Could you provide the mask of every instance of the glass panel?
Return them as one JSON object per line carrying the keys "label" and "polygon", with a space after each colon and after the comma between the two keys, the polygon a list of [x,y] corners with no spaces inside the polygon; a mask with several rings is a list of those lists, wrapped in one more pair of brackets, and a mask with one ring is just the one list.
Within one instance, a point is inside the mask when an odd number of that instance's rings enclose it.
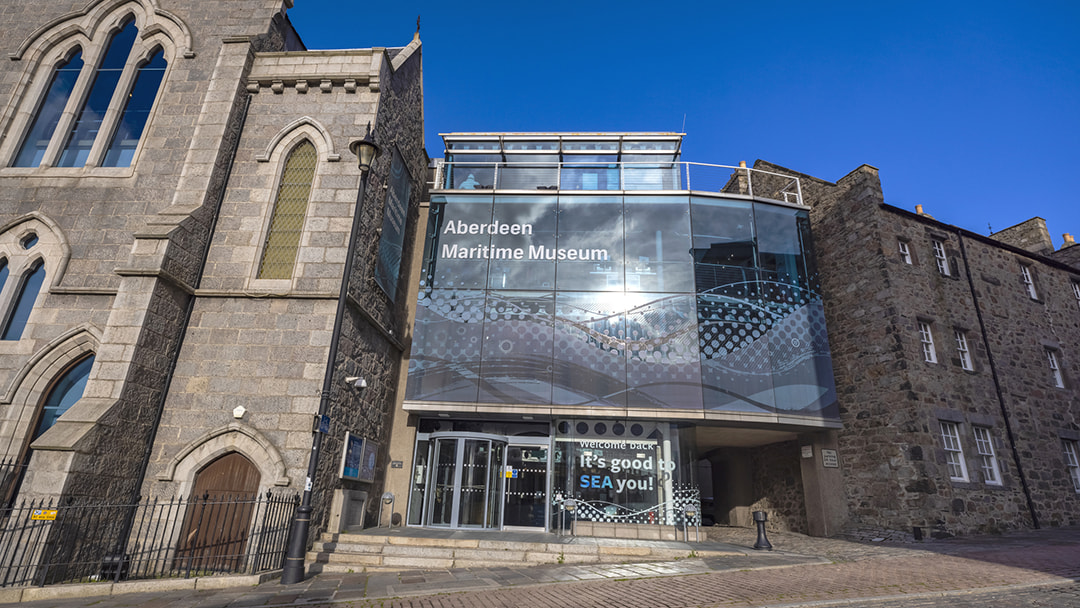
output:
{"label": "glass panel", "polygon": [[777,282],[797,287],[806,287],[806,270],[803,261],[803,251],[798,222],[808,214],[804,211],[770,205],[754,204],[759,261],[762,271],[761,276],[763,281]]}
{"label": "glass panel", "polygon": [[563,190],[620,190],[620,170],[618,164],[564,164],[561,172],[560,187]]}
{"label": "glass panel", "polygon": [[587,293],[556,293],[555,346],[560,356],[554,361],[553,380],[553,403],[560,405],[626,406],[625,304],[623,294]]}
{"label": "glass panel", "polygon": [[107,48],[106,54],[95,72],[94,80],[87,98],[68,136],[64,150],[57,164],[62,167],[79,167],[84,166],[103,119],[112,99],[137,33],[134,19],[129,19],[118,32],[114,34]]}
{"label": "glass panel", "polygon": [[660,140],[656,141],[623,141],[623,150],[627,151],[648,150],[667,150],[674,151],[678,145],[678,140]]}
{"label": "glass panel", "polygon": [[499,227],[492,223],[492,198],[487,196],[473,197],[448,197],[434,197],[431,206],[428,224],[421,286],[440,288],[483,288],[486,284],[489,259],[500,254],[491,250],[491,231],[499,232]]}
{"label": "glass panel", "polygon": [[71,58],[60,64],[55,71],[42,103],[18,154],[13,166],[20,167],[35,167],[39,166],[60,118],[83,67],[82,53],[80,49]]}
{"label": "glass panel", "polygon": [[6,285],[6,281],[8,278],[10,271],[8,264],[6,259],[0,259],[0,291],[2,291],[4,286]]}
{"label": "glass panel", "polygon": [[436,440],[435,446],[434,469],[432,476],[432,493],[429,525],[440,525],[449,526],[452,521],[452,512],[455,493],[454,481],[456,464],[457,439],[449,438],[441,438]]}
{"label": "glass panel", "polygon": [[479,141],[450,141],[446,142],[448,149],[457,151],[464,150],[500,150],[500,142],[497,140]]}
{"label": "glass panel", "polygon": [[627,294],[628,307],[626,321],[628,361],[627,366],[628,406],[659,408],[702,408],[700,361],[694,296],[673,294]]}
{"label": "glass panel", "polygon": [[487,440],[464,439],[464,449],[461,474],[459,516],[457,525],[463,527],[483,527],[486,522],[487,485],[490,462],[491,443]]}
{"label": "glass panel", "polygon": [[511,289],[520,290],[535,289],[552,290],[555,284],[555,262],[546,258],[545,252],[556,250],[556,198],[551,196],[522,196],[518,197],[495,197],[493,221],[499,228],[491,238],[492,258],[489,262],[488,280],[487,285],[489,289]]}
{"label": "glass panel", "polygon": [[[585,163],[595,164],[616,163],[620,160],[617,154],[574,153],[569,153],[564,156],[565,162],[574,164]],[[598,189],[596,188],[583,188],[586,189]]]}
{"label": "glass panel", "polygon": [[305,140],[295,147],[286,160],[261,260],[257,279],[291,279],[301,237],[318,157],[315,148],[311,142]]}
{"label": "glass panel", "polygon": [[676,484],[691,481],[679,478],[682,472],[693,467],[680,466],[680,445],[672,425],[665,423],[612,420],[602,421],[569,420],[556,422],[556,450],[562,453],[562,460],[567,466],[555,468],[556,488],[566,488],[567,495],[579,499],[579,504],[574,517],[580,520],[640,524],[659,524],[672,525],[674,521],[670,501]]}
{"label": "glass panel", "polygon": [[500,528],[503,514],[504,491],[504,467],[506,444],[502,442],[491,441],[491,465],[489,470],[487,519],[485,526],[489,528]]}
{"label": "glass panel", "polygon": [[698,294],[699,340],[701,355],[704,404],[706,408],[745,411],[774,411],[775,405],[773,393],[771,355],[768,339],[763,339],[773,319],[769,311],[753,293],[756,289],[756,280],[750,269],[744,280],[737,280]]}
{"label": "glass panel", "polygon": [[486,318],[483,334],[483,345],[479,401],[487,403],[509,403],[550,404],[553,344],[554,295],[550,292],[526,292],[494,291],[488,294]]}
{"label": "glass panel", "polygon": [[452,162],[448,160],[445,166],[446,183],[444,187],[448,189],[474,190],[481,189],[490,189],[494,188],[497,163],[502,157],[495,157],[494,161],[485,162],[481,159],[470,158]]}
{"label": "glass panel", "polygon": [[576,141],[570,140],[563,142],[563,149],[567,151],[617,151],[619,148],[619,141]]}
{"label": "glass panel", "polygon": [[510,151],[557,151],[559,148],[559,142],[555,140],[543,141],[506,140],[504,143],[504,149]]}
{"label": "glass panel", "polygon": [[756,280],[756,273],[749,269],[755,266],[753,218],[751,204],[747,202],[698,198],[691,198],[691,214],[693,233],[693,254],[696,265],[695,272],[698,293],[707,293],[717,287],[743,285],[743,291],[749,291]]}
{"label": "glass panel", "polygon": [[507,455],[506,464],[509,475],[506,480],[506,503],[503,524],[507,526],[545,527],[545,518],[547,490],[547,470],[548,450],[546,446],[512,446],[507,446]]}
{"label": "glass panel", "polygon": [[649,158],[628,157],[622,166],[623,174],[623,190],[683,190],[681,169],[682,165],[671,163],[657,164],[640,162],[650,160]]}
{"label": "glass panel", "polygon": [[53,426],[59,417],[63,414],[82,397],[95,357],[91,356],[84,359],[68,370],[56,383],[42,408],[41,419],[33,436],[35,440],[47,430]]}
{"label": "glass panel", "polygon": [[546,259],[557,259],[556,278],[556,288],[564,291],[622,291],[624,283],[622,202],[620,197],[604,196],[560,197],[558,217],[558,251],[544,251]]}
{"label": "glass panel", "polygon": [[138,69],[136,79],[125,105],[119,124],[113,136],[102,166],[115,167],[129,167],[144,129],[164,75],[167,64],[162,50],[158,49],[151,57],[149,61]]}
{"label": "glass panel", "polygon": [[[497,188],[502,189],[529,190],[558,190],[559,178],[557,159],[552,163],[550,159],[536,158],[529,156],[514,156],[509,159],[512,164],[504,164],[499,166]],[[546,160],[550,162],[540,162]]]}
{"label": "glass panel", "polygon": [[692,293],[694,289],[694,279],[692,271],[689,201],[687,197],[628,197],[625,202],[625,225],[626,291],[666,292],[683,292]]}
{"label": "glass panel", "polygon": [[22,285],[16,299],[15,307],[11,313],[2,337],[3,340],[16,340],[20,339],[37,298],[45,277],[44,265],[40,262],[24,277]]}
{"label": "glass panel", "polygon": [[418,439],[416,443],[413,464],[414,468],[408,508],[408,525],[422,525],[427,483],[430,471],[431,451],[431,442],[425,439]]}
{"label": "glass panel", "polygon": [[478,395],[478,379],[480,370],[481,340],[485,310],[485,295],[483,291],[433,290],[423,293],[417,308],[411,359],[409,365],[409,380],[406,398],[412,400],[426,400],[463,402],[476,402]]}

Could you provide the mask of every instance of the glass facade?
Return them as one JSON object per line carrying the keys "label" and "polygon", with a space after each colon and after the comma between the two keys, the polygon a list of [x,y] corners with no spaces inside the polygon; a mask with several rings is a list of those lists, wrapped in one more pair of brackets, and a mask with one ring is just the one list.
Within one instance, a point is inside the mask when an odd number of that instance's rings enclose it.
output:
{"label": "glass facade", "polygon": [[838,415],[817,272],[811,251],[808,215],[804,208],[722,196],[576,193],[562,192],[506,195],[495,192],[451,193],[432,195],[406,400],[416,401],[638,408],[664,408],[776,413],[835,419]]}

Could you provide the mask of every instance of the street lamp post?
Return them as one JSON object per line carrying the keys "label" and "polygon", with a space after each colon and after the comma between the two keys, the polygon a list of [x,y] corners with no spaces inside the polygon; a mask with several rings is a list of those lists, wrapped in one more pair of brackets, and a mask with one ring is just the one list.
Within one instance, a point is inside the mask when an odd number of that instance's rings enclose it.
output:
{"label": "street lamp post", "polygon": [[[326,413],[329,404],[334,369],[343,319],[345,312],[348,290],[348,284],[354,261],[356,241],[359,233],[363,198],[371,164],[380,152],[380,148],[372,141],[370,131],[363,139],[351,142],[349,147],[358,157],[361,176],[351,233],[349,239],[327,364],[318,412],[320,418]],[[305,556],[312,512],[311,500],[313,481],[316,474],[323,434],[317,428],[314,433],[307,474],[301,502],[291,526],[287,550],[281,578],[281,584],[293,584],[303,581],[305,576]]]}

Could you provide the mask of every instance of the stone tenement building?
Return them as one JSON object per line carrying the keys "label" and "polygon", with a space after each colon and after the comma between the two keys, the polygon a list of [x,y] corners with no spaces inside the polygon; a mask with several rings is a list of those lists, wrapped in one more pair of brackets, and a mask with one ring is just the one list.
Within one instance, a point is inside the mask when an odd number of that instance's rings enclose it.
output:
{"label": "stone tenement building", "polygon": [[[420,37],[403,47],[307,52],[285,14],[293,0],[233,0],[225,3],[189,0],[11,0],[0,13],[0,198],[0,440],[5,498],[78,498],[124,502],[140,496],[189,496],[194,488],[241,493],[302,490],[324,378],[334,374],[326,413],[333,420],[315,483],[316,525],[323,521],[331,490],[364,488],[337,476],[344,433],[377,438],[388,423],[401,354],[411,245],[428,162],[423,147]],[[373,162],[363,200],[357,200],[362,175],[349,144],[368,136],[383,152]],[[331,335],[356,213],[356,252],[340,335]],[[365,378],[364,392],[345,387],[345,376]],[[337,340],[339,357],[328,364],[328,352]],[[232,479],[227,488],[199,482]]]}
{"label": "stone tenement building", "polygon": [[[1036,218],[987,237],[934,220],[920,209],[914,213],[885,204],[876,168],[863,165],[834,184],[800,174],[813,228],[843,429],[836,433],[843,474],[843,504],[837,506],[849,526],[901,531],[914,536],[983,532],[1030,526],[1063,526],[1080,524],[1080,468],[1078,464],[1080,355],[1073,346],[1080,342],[1080,252],[1067,234],[1064,248],[1055,251],[1042,219]],[[758,161],[754,168],[799,175],[775,165]]]}

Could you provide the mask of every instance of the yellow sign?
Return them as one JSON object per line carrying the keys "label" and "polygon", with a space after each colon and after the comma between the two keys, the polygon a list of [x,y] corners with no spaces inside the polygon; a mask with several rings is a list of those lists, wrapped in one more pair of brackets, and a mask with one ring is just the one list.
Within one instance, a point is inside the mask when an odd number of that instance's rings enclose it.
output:
{"label": "yellow sign", "polygon": [[36,509],[32,511],[31,520],[44,520],[51,521],[56,519],[57,513],[57,509]]}

